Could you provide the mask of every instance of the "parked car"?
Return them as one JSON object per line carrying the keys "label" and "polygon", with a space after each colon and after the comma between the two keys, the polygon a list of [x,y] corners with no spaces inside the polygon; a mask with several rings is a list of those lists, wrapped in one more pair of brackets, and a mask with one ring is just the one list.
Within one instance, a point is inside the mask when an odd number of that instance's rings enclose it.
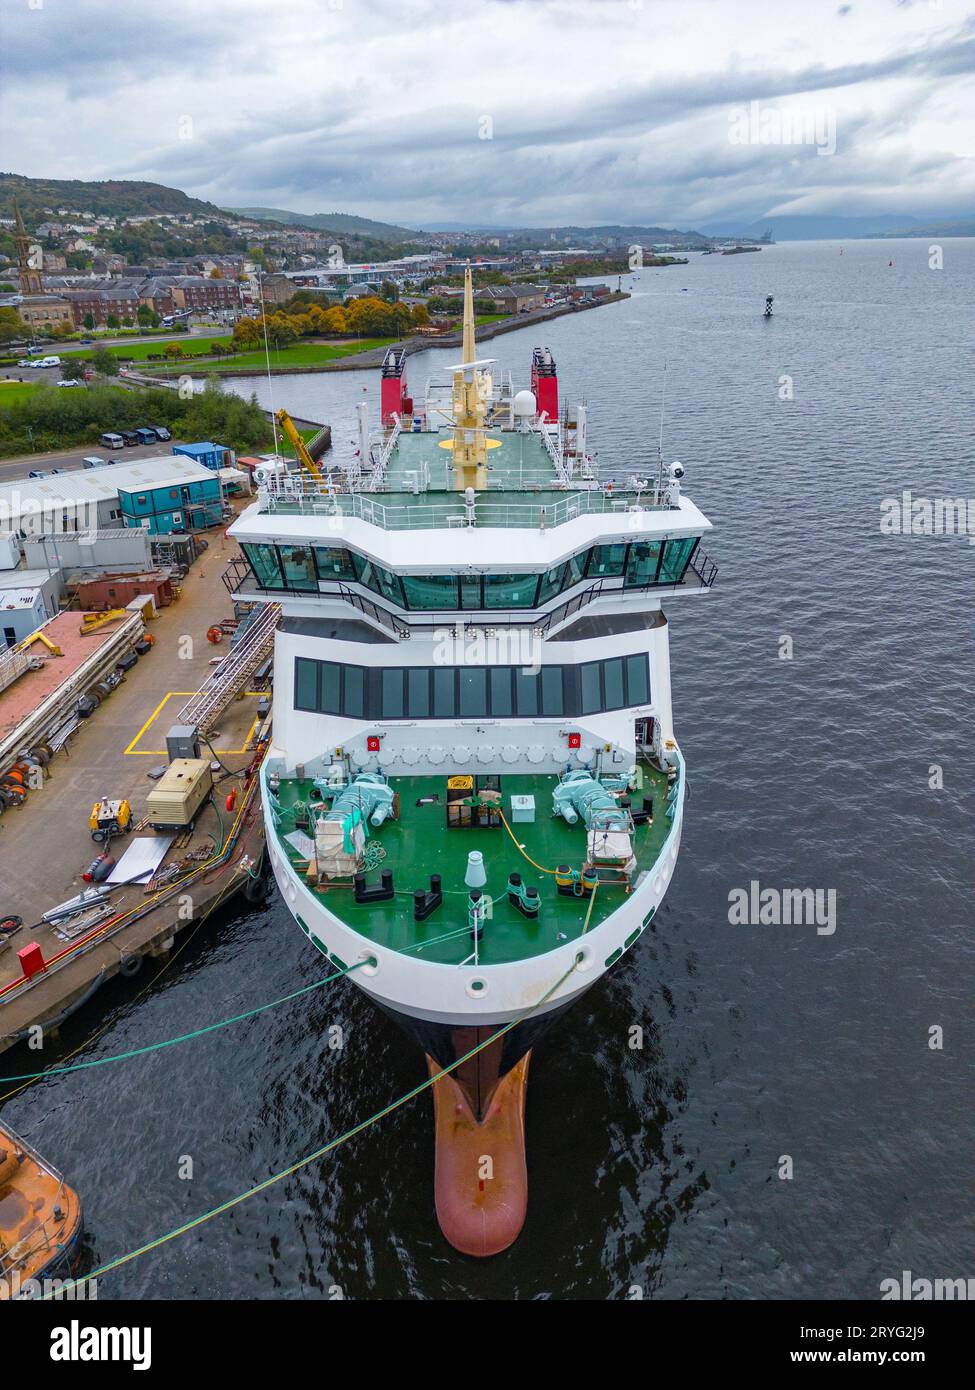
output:
{"label": "parked car", "polygon": [[70,379],[62,379],[57,382],[57,386],[60,388],[84,388],[84,382],[80,380]]}
{"label": "parked car", "polygon": [[82,460],[83,467],[87,469],[107,466],[107,461],[98,456],[85,456]]}
{"label": "parked car", "polygon": [[123,448],[125,442],[121,434],[110,432],[101,434],[99,442],[108,449],[119,449]]}
{"label": "parked car", "polygon": [[36,470],[30,470],[29,475],[28,473],[29,478],[37,479],[41,479],[45,478],[49,475],[47,471],[34,469]]}
{"label": "parked car", "polygon": [[143,427],[138,429],[134,432],[138,435],[141,444],[145,445],[157,443],[159,441],[154,429]]}
{"label": "parked car", "polygon": [[158,426],[153,426],[152,429],[158,441],[168,441],[172,438],[170,431],[164,427]]}
{"label": "parked car", "polygon": [[122,430],[121,435],[125,446],[136,446],[141,442],[136,431],[128,430]]}

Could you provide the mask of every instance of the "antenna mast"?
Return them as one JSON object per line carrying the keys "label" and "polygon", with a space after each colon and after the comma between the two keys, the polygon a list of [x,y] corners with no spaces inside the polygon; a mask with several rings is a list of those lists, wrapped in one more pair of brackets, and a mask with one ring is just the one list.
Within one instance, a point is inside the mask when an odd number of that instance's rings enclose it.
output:
{"label": "antenna mast", "polygon": [[665,357],[663,364],[660,416],[660,424],[658,440],[658,466],[657,489],[658,500],[662,494],[663,488],[663,464],[662,447],[663,439],[666,393],[666,384],[667,362]]}

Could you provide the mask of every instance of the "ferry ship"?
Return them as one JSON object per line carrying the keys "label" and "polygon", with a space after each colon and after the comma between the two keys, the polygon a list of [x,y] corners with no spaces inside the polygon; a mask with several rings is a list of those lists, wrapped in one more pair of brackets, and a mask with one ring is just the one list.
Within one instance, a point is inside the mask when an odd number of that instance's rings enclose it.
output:
{"label": "ferry ship", "polygon": [[247,559],[233,585],[237,598],[277,604],[271,744],[260,775],[269,862],[286,905],[310,943],[407,1032],[426,1053],[436,1118],[435,1208],[445,1237],[465,1254],[491,1255],[512,1244],[528,1207],[524,1115],[529,1057],[546,1030],[635,946],[656,915],[676,867],[685,804],[686,766],[673,729],[667,603],[710,592],[717,569],[701,547],[711,524],[681,489],[682,465],[632,464],[619,479],[604,478],[589,447],[586,406],[563,404],[552,352],[537,347],[523,390],[476,352],[471,271],[466,271],[462,359],[413,401],[402,349],[390,349],[381,370],[381,422],[372,430],[365,402],[358,406],[358,446],[345,461],[306,460],[301,473],[265,472],[253,502],[229,529]]}

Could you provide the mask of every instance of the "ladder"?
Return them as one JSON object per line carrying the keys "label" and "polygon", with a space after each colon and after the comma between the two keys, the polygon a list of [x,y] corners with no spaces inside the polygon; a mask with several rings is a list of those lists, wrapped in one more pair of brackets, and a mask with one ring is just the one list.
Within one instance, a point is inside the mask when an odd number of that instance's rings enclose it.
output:
{"label": "ladder", "polygon": [[275,630],[281,615],[280,604],[266,604],[256,618],[248,625],[223,661],[216,667],[202,687],[179,711],[175,722],[194,725],[204,734],[216,724],[229,706],[246,688],[257,669],[273,652]]}

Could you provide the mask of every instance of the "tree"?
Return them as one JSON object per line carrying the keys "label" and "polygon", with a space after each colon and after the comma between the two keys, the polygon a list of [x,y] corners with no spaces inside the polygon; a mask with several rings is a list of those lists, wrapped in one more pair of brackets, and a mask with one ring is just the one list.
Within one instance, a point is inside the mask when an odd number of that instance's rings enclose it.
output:
{"label": "tree", "polygon": [[21,319],[14,308],[6,307],[0,309],[0,342],[9,342],[24,337],[27,332],[26,326]]}
{"label": "tree", "polygon": [[386,279],[382,283],[380,292],[382,299],[391,304],[395,303],[399,296],[398,288],[394,281]]}
{"label": "tree", "polygon": [[323,315],[324,325],[323,332],[329,335],[339,336],[346,335],[349,330],[348,319],[345,309],[340,306],[336,305],[326,310]]}
{"label": "tree", "polygon": [[140,326],[144,328],[149,327],[152,321],[153,311],[150,305],[143,303],[138,306],[136,317]]}
{"label": "tree", "polygon": [[85,373],[85,363],[83,359],[79,357],[66,358],[62,361],[61,372],[62,379],[69,380],[83,380]]}
{"label": "tree", "polygon": [[113,353],[108,348],[100,347],[93,351],[91,359],[92,365],[95,371],[104,376],[116,376],[119,371],[119,364]]}
{"label": "tree", "polygon": [[120,325],[119,317],[113,313],[109,313],[106,318],[106,326],[110,329],[118,329]]}
{"label": "tree", "polygon": [[234,343],[240,350],[253,350],[259,345],[261,335],[257,320],[248,317],[240,319],[234,326],[231,337]]}
{"label": "tree", "polygon": [[211,270],[209,278],[216,280],[220,280],[224,279],[224,273],[217,265]]}
{"label": "tree", "polygon": [[88,311],[83,318],[83,325],[87,330],[92,331],[95,329],[95,319],[92,313]]}
{"label": "tree", "polygon": [[410,310],[410,319],[413,327],[427,326],[430,322],[430,316],[426,306],[418,302],[413,305]]}

